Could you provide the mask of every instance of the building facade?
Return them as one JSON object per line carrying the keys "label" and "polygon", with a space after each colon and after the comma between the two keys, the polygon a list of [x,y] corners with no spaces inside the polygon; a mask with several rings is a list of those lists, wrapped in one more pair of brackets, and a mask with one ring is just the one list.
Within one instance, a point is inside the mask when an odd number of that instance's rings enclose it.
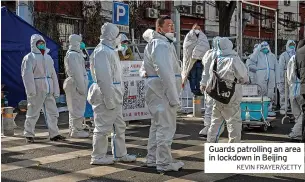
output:
{"label": "building facade", "polygon": [[293,22],[300,22],[299,19],[300,18],[299,13],[299,6],[300,2],[299,1],[285,0],[283,1],[278,1],[279,18],[281,18],[285,20],[284,25],[283,24],[279,24],[279,30],[278,35],[279,39],[290,40],[299,40],[299,27],[294,26],[290,23]]}
{"label": "building facade", "polygon": [[305,22],[305,1],[300,1],[299,8],[299,20],[301,24],[302,22],[303,26],[302,25],[299,29],[299,35],[300,39],[304,39],[305,37],[305,24],[304,26]]}
{"label": "building facade", "polygon": [[[261,8],[261,10],[260,11],[258,7],[245,4],[243,4],[243,10],[249,10],[250,12],[250,19],[247,24],[244,31],[244,36],[246,37],[260,39],[274,39],[275,37],[275,19],[273,18],[275,14],[275,12],[271,10]],[[264,6],[272,8],[277,9],[278,5],[278,1],[251,1],[251,3],[253,3]],[[259,14],[263,14],[260,17]]]}
{"label": "building facade", "polygon": [[[138,1],[136,5],[137,9],[135,15],[132,14],[135,12],[131,12],[131,17],[133,16],[141,17],[136,19],[136,22],[138,26],[130,24],[131,27],[135,27],[139,28],[142,33],[148,28],[155,29],[155,22],[159,15],[166,15],[171,16],[175,22],[175,14],[174,16],[175,7],[173,6],[177,6],[176,2],[172,1]],[[178,8],[180,13],[180,26],[181,40],[183,40],[186,34],[191,30],[192,27],[196,22],[204,31],[205,27],[205,5],[204,1],[194,1],[190,3],[186,2],[187,6],[183,6],[183,8]],[[135,38],[141,39],[141,34]],[[129,8],[133,11],[133,7]]]}

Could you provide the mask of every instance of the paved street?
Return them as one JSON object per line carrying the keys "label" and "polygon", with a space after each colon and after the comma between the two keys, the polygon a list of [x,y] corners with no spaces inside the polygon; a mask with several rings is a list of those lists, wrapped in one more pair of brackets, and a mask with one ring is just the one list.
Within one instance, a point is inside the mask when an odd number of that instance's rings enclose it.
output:
{"label": "paved street", "polygon": [[[131,122],[126,133],[126,141],[129,154],[136,154],[139,158],[137,162],[127,164],[117,163],[111,166],[93,166],[89,164],[92,145],[91,144],[91,138],[87,139],[67,139],[67,141],[59,143],[48,141],[48,134],[41,117],[38,123],[36,144],[25,144],[25,140],[21,136],[25,115],[18,115],[16,120],[18,128],[16,137],[2,137],[1,158],[1,179],[6,182],[31,181],[62,181],[64,182],[73,181],[152,181],[156,182],[163,181],[171,181],[175,182],[186,181],[217,181],[221,182],[228,181],[275,181],[304,181],[305,174],[205,174],[203,152],[205,139],[198,137],[198,132],[203,128],[203,123],[199,120],[184,117],[180,117],[177,126],[177,131],[173,142],[172,149],[173,156],[177,159],[182,160],[185,164],[184,170],[178,172],[171,172],[163,174],[158,174],[155,169],[143,167],[143,163],[146,153],[146,147],[149,128],[149,121],[139,121]],[[243,142],[288,142],[286,135],[290,130],[292,124],[287,123],[282,126],[278,120],[274,128],[264,133],[257,129],[248,131],[243,134]],[[66,136],[68,133],[68,127],[67,123],[68,119],[67,113],[61,113],[59,125],[62,133]],[[219,142],[227,142],[226,138],[227,134],[225,133]]]}

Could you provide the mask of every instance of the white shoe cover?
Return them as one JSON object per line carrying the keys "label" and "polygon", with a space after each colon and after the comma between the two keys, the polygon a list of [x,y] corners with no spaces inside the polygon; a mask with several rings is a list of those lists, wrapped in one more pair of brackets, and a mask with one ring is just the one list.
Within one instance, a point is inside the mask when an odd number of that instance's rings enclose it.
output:
{"label": "white shoe cover", "polygon": [[205,126],[199,133],[199,135],[202,135],[207,136],[208,131],[209,127],[210,126]]}
{"label": "white shoe cover", "polygon": [[180,161],[176,162],[174,162],[169,164],[165,166],[157,166],[157,171],[162,172],[175,171],[179,171],[184,165],[184,163]]}
{"label": "white shoe cover", "polygon": [[120,162],[132,162],[136,161],[136,156],[134,155],[130,155],[128,154],[124,156],[119,158],[116,158],[115,161]]}
{"label": "white shoe cover", "polygon": [[70,134],[70,137],[73,138],[88,138],[89,137],[89,133],[83,130],[72,130]]}
{"label": "white shoe cover", "polygon": [[[210,126],[206,126],[206,127],[202,129],[199,133],[199,135],[202,135],[207,136],[208,130]],[[220,137],[223,132],[224,132],[225,126],[222,126],[220,132],[219,131],[219,135]],[[218,130],[217,131],[218,133]]]}
{"label": "white shoe cover", "polygon": [[114,164],[114,159],[112,157],[108,156],[106,157],[105,157],[98,159],[91,159],[91,160],[90,164],[93,165],[107,165]]}
{"label": "white shoe cover", "polygon": [[295,134],[297,133],[292,132],[290,133],[289,133],[288,137],[292,139],[295,139],[302,138],[302,137],[301,133],[300,135]]}

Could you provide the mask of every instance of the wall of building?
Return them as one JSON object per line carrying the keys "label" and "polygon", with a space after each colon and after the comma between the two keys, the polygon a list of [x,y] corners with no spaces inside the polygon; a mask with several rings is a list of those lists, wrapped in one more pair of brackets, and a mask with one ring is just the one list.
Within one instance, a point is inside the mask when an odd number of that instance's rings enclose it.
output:
{"label": "wall of building", "polygon": [[[257,38],[264,39],[274,39],[275,37],[275,31],[273,26],[272,28],[272,23],[276,20],[274,19],[267,19],[266,18],[265,23],[261,20],[260,22],[259,20],[254,18],[255,17],[250,17],[250,21],[246,26],[244,32],[244,36],[247,37]],[[262,0],[258,1],[249,1],[252,3],[259,4],[263,6],[267,6],[268,7],[277,9],[278,5],[278,2],[276,1],[265,1]],[[270,16],[274,16],[275,14],[275,12],[271,10],[267,10],[267,15]],[[247,9],[247,5],[245,4],[243,4],[243,9]],[[250,6],[250,8],[254,8],[257,12],[258,10],[258,8],[253,7],[255,6]],[[263,13],[263,11],[265,10],[261,9],[261,13]]]}
{"label": "wall of building", "polygon": [[[284,4],[284,1],[278,1],[279,17],[284,19],[285,18],[284,13],[287,12],[292,13],[292,21],[296,21],[299,22],[299,1],[294,1],[290,0],[290,5],[288,5],[288,6]],[[290,39],[294,40],[298,40],[299,38],[299,28],[292,30],[282,25],[279,25],[279,31],[278,33],[279,39],[290,40]]]}
{"label": "wall of building", "polygon": [[82,17],[82,1],[35,1],[34,6],[35,12],[46,12],[55,13],[60,15],[64,15],[74,17]]}
{"label": "wall of building", "polygon": [[[191,14],[185,14],[181,13],[180,16],[180,27],[181,39],[182,41],[184,37],[191,29],[192,27],[196,22],[203,30],[205,25],[205,20],[204,16],[198,16]],[[145,29],[150,28],[155,29],[155,23],[156,19],[152,18],[145,17],[145,9],[139,16],[144,17],[142,18],[136,23],[142,26],[141,30],[142,34],[145,30]],[[160,13],[160,15],[166,15],[171,16],[173,20],[175,19],[174,15],[173,2],[171,1],[165,1],[162,9],[159,9]],[[146,8],[154,8],[152,4],[153,3],[147,3],[145,4]],[[192,11],[192,6],[191,9],[190,11]]]}

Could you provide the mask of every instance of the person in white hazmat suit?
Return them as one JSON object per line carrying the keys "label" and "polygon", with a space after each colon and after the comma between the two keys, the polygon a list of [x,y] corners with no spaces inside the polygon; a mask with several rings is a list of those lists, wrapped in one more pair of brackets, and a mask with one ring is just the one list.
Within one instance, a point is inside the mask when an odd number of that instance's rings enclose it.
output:
{"label": "person in white hazmat suit", "polygon": [[69,43],[70,45],[65,57],[64,61],[67,77],[63,85],[63,89],[65,90],[68,109],[69,111],[69,118],[70,136],[74,138],[84,138],[89,137],[89,133],[83,130],[83,125],[87,94],[88,80],[87,73],[85,67],[85,62],[81,48],[84,48],[84,43],[82,43],[82,37],[79,35],[73,34],[69,36]]}
{"label": "person in white hazmat suit", "polygon": [[[278,84],[278,88],[280,96],[280,114],[284,115],[286,106],[285,103],[285,74],[287,69],[287,65],[291,57],[295,55],[295,51],[296,45],[294,41],[292,40],[288,40],[286,46],[286,51],[281,54],[279,60],[279,65],[280,83]],[[288,103],[287,104],[288,106]]]}
{"label": "person in white hazmat suit", "polygon": [[[91,164],[95,165],[102,164],[112,164],[116,161],[121,162],[132,162],[136,160],[136,156],[127,154],[127,151],[125,141],[125,135],[126,125],[123,119],[122,112],[123,95],[122,86],[122,75],[119,56],[115,48],[120,42],[119,30],[116,25],[109,23],[105,23],[101,28],[101,40],[90,57],[91,72],[94,82],[89,89],[88,94],[88,101],[92,106],[94,113],[94,125],[95,125],[93,137],[93,151],[91,155]],[[108,156],[106,155],[108,147],[108,136],[112,131],[112,149],[113,157]]]}
{"label": "person in white hazmat suit", "polygon": [[[221,78],[233,83],[236,77],[237,81],[234,94],[230,100],[229,104],[224,104],[218,101],[214,100],[211,124],[208,133],[207,138],[207,142],[214,143],[218,141],[219,136],[219,132],[224,124],[224,122],[227,122],[227,126],[229,141],[229,143],[239,143],[241,140],[241,134],[242,126],[240,106],[241,101],[242,97],[242,91],[241,84],[247,83],[249,80],[247,73],[247,69],[245,65],[241,60],[238,55],[233,49],[233,45],[231,41],[227,38],[219,38],[217,45],[217,72]],[[214,61],[210,65],[210,74],[213,75],[213,71]],[[208,90],[211,81],[212,75],[208,81],[207,88]]]}
{"label": "person in white hazmat suit", "polygon": [[200,90],[200,82],[201,78],[202,70],[197,68],[199,67],[203,68],[202,61],[202,59],[205,54],[210,48],[210,46],[206,36],[200,29],[200,25],[194,24],[192,29],[186,36],[184,40],[183,47],[183,57],[182,78],[182,82],[183,88],[186,83],[187,79],[189,80],[192,93],[195,95],[202,95],[201,91]]}
{"label": "person in white hazmat suit", "polygon": [[256,51],[259,51],[260,44],[255,44],[253,49],[253,53],[249,55],[249,59],[246,60],[246,66],[248,70],[248,74],[250,79],[250,83],[256,83],[256,70],[251,70],[251,65],[254,65],[255,67],[256,63],[251,61],[251,59],[255,54],[256,56]]}
{"label": "person in white hazmat suit", "polygon": [[181,70],[179,65],[179,61],[173,42],[175,40],[173,22],[167,15],[156,20],[156,31],[149,29],[144,32],[143,37],[148,43],[145,48],[144,53],[144,57],[143,70],[146,72],[141,74],[147,76],[147,82],[145,87],[146,91],[146,97],[145,99],[152,117],[148,143],[147,149],[148,151],[146,165],[149,167],[156,167],[158,171],[177,171],[183,167],[184,163],[178,161],[174,162],[171,153],[171,145],[176,129],[176,123],[177,109],[179,105],[179,94],[182,88],[181,75]]}
{"label": "person in white hazmat suit", "polygon": [[[256,84],[258,84],[262,89],[262,95],[268,97],[272,100],[274,100],[275,91],[276,85],[279,81],[279,69],[278,62],[275,55],[271,52],[270,48],[267,42],[263,42],[259,45],[258,49],[255,52],[250,58],[251,64],[248,65],[250,71],[255,72],[256,74],[255,81],[256,79]],[[276,115],[272,110],[272,102],[271,102],[268,109],[268,116],[274,117]]]}
{"label": "person in white hazmat suit", "polygon": [[24,125],[24,136],[26,137],[26,141],[33,144],[35,135],[34,132],[36,123],[39,118],[41,109],[42,109],[44,114],[46,123],[48,128],[51,141],[58,141],[66,139],[59,134],[59,130],[57,125],[58,121],[59,114],[57,108],[55,98],[59,97],[60,92],[59,88],[57,75],[54,66],[53,58],[48,54],[50,50],[46,48],[46,43],[44,39],[41,35],[35,34],[31,36],[31,52],[24,57],[22,62],[21,69],[21,73],[27,97],[28,104],[27,107],[26,119]]}
{"label": "person in white hazmat suit", "polygon": [[[212,49],[208,50],[204,56],[202,60],[202,63],[204,67],[202,74],[202,78],[200,84],[202,94],[203,93],[205,92],[203,88],[205,88],[210,77],[209,70],[210,72],[210,66],[211,64],[217,56],[217,45],[216,47],[217,41],[221,38],[217,36],[218,37],[214,37],[212,43]],[[207,94],[205,94],[205,106],[204,125],[205,126],[199,133],[199,135],[206,137],[211,123],[211,119],[213,104],[213,99]],[[224,129],[224,127],[223,126],[219,135],[220,136]]]}
{"label": "person in white hazmat suit", "polygon": [[301,138],[302,136],[302,116],[303,118],[302,106],[305,102],[305,101],[302,95],[300,95],[300,81],[297,77],[296,72],[296,65],[295,56],[292,56],[290,60],[287,65],[287,80],[289,87],[289,95],[291,106],[292,112],[294,115],[296,121],[294,126],[288,136],[289,138],[294,139]]}

